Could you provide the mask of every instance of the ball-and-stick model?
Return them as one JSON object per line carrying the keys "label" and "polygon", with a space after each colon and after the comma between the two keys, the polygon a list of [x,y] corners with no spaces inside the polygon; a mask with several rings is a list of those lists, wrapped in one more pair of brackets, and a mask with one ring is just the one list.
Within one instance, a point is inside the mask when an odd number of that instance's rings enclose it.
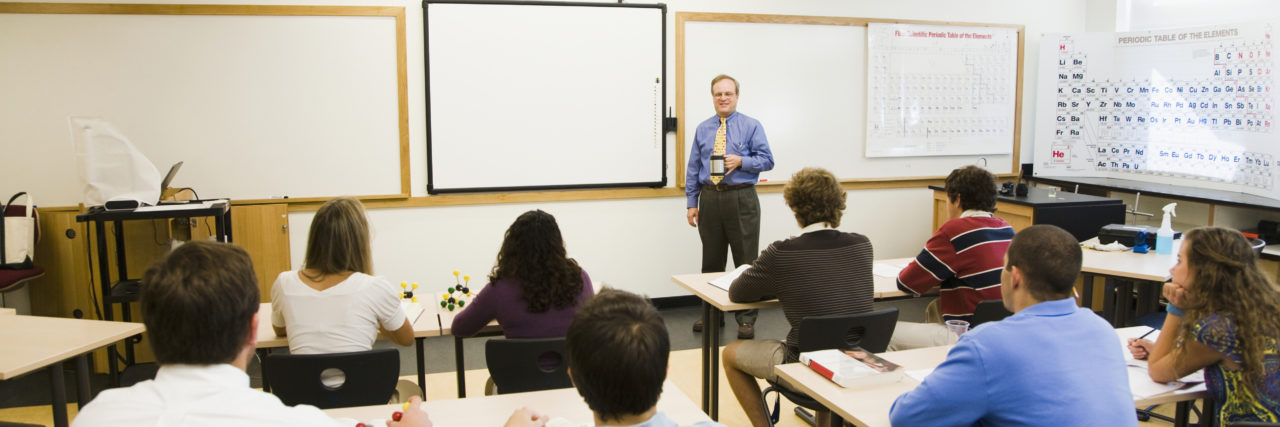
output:
{"label": "ball-and-stick model", "polygon": [[445,293],[442,294],[441,307],[450,311],[464,307],[466,303],[466,299],[471,297],[469,286],[470,275],[461,276],[461,280],[459,280],[460,271],[454,270],[453,275],[455,278],[455,285],[447,288]]}
{"label": "ball-and-stick model", "polygon": [[414,295],[414,291],[418,289],[419,284],[415,282],[411,285],[407,282],[402,281],[400,285],[402,289],[401,296],[402,299],[409,300],[414,303],[418,302],[418,298]]}

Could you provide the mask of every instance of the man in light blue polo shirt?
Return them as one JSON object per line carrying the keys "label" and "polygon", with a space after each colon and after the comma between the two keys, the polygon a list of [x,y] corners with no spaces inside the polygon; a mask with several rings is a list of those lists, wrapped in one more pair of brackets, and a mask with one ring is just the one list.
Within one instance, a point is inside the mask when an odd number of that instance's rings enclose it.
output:
{"label": "man in light blue polo shirt", "polygon": [[1137,422],[1122,349],[1113,328],[1089,309],[1078,307],[1072,295],[1074,282],[1080,271],[1082,253],[1072,234],[1052,225],[1037,225],[1018,232],[1009,246],[1001,279],[1004,306],[1016,314],[997,322],[987,323],[963,335],[947,357],[917,388],[898,397],[889,413],[893,426],[951,426],[974,425],[997,426],[1135,426]]}

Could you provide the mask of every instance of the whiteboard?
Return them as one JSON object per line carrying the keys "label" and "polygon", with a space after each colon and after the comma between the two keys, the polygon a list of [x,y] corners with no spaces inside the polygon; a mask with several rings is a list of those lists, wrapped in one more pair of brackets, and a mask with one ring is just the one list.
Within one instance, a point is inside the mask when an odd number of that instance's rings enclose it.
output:
{"label": "whiteboard", "polygon": [[1041,50],[1036,125],[1035,171],[1036,175],[1108,177],[1241,192],[1280,199],[1280,149],[1275,122],[1277,75],[1272,42],[1277,23],[1270,22],[1122,33],[1045,34],[1042,45],[1054,48]]}
{"label": "whiteboard", "polygon": [[678,91],[681,138],[681,177],[693,142],[694,126],[715,114],[710,95],[711,78],[726,73],[741,82],[738,111],[761,121],[775,158],[775,169],[761,173],[760,178],[771,182],[786,181],[801,168],[812,166],[823,167],[844,180],[870,180],[945,176],[955,168],[972,164],[986,165],[992,173],[1011,173],[1014,159],[1008,154],[961,156],[902,157],[871,158],[864,155],[867,111],[867,20],[858,18],[816,18],[825,24],[801,23],[810,17],[764,15],[692,13],[677,13],[678,33],[682,33],[683,55],[677,74],[684,92]]}
{"label": "whiteboard", "polygon": [[428,189],[429,193],[529,189],[665,185],[665,139],[661,124],[665,102],[664,76],[665,6],[539,4],[535,3],[509,4],[427,2],[426,7],[428,114]]}
{"label": "whiteboard", "polygon": [[1018,33],[1014,28],[868,23],[868,99],[866,153],[868,157],[963,155],[976,154],[1009,154],[1013,145],[1018,56]]}
{"label": "whiteboard", "polygon": [[[403,20],[403,9],[398,16],[313,16],[110,14],[83,13],[51,14],[8,13],[0,8],[0,107],[0,138],[5,148],[6,167],[0,169],[0,180],[19,182],[45,205],[75,205],[83,194],[74,165],[68,116],[99,116],[111,122],[162,171],[178,161],[186,162],[174,182],[175,187],[194,187],[201,197],[251,199],[401,194],[408,191],[401,178],[401,150],[408,138],[401,131],[397,47],[403,41],[397,34],[397,20]],[[191,9],[235,11],[239,6],[199,6]]]}

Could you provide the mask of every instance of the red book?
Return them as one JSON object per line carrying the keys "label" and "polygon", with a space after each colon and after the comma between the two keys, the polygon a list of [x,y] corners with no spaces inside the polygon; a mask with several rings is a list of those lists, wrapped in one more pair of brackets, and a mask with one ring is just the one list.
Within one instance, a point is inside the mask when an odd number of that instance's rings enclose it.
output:
{"label": "red book", "polygon": [[801,353],[800,362],[808,366],[816,372],[843,387],[860,387],[895,382],[901,379],[905,370],[898,365],[868,351],[856,347],[848,350],[825,350]]}

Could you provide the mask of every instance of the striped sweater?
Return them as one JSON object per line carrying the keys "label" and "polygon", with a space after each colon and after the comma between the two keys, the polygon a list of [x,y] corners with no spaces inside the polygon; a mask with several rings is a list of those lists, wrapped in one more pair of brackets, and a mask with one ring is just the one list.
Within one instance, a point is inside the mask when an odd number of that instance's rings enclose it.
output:
{"label": "striped sweater", "polygon": [[918,295],[925,293],[936,287],[940,287],[939,309],[944,320],[961,320],[970,321],[975,307],[982,300],[1001,299],[1000,278],[1004,263],[1003,258],[1009,244],[1015,233],[1010,225],[1001,218],[984,216],[969,216],[950,220],[943,224],[927,242],[923,250],[899,274],[897,281],[898,289]]}
{"label": "striped sweater", "polygon": [[763,251],[750,268],[744,271],[732,284],[729,291],[730,300],[736,302],[752,302],[778,298],[791,328],[786,339],[788,361],[797,361],[798,351],[799,327],[802,317],[871,312],[874,293],[872,271],[873,250],[870,240],[863,235],[830,229],[819,229],[785,240],[775,242]]}

